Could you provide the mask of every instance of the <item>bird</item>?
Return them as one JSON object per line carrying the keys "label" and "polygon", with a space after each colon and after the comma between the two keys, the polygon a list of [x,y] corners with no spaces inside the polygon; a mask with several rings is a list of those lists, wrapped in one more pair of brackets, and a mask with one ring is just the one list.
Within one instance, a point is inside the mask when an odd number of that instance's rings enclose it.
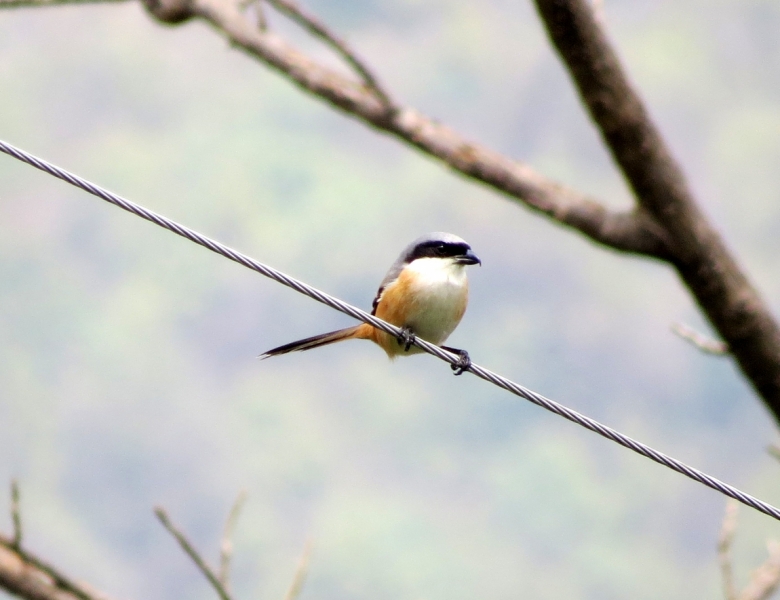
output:
{"label": "bird", "polygon": [[468,303],[468,281],[465,267],[472,265],[481,265],[481,261],[463,239],[451,233],[433,232],[418,238],[404,248],[383,279],[373,301],[371,314],[400,328],[403,332],[397,338],[366,323],[299,340],[269,350],[258,357],[263,359],[298,351],[304,351],[351,339],[363,339],[372,341],[381,347],[391,359],[423,352],[413,344],[415,335],[458,355],[460,360],[451,365],[456,376],[467,370],[471,363],[468,353],[463,350],[442,345],[461,321]]}

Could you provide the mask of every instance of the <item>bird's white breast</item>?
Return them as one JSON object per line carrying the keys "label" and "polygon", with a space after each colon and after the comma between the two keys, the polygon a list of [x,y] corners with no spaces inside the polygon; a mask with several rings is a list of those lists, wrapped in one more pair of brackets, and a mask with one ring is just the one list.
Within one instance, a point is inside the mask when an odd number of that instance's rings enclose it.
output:
{"label": "bird's white breast", "polygon": [[415,334],[435,344],[443,343],[459,323],[467,304],[468,292],[468,283],[464,264],[458,264],[451,258],[419,258],[405,267],[410,277],[409,296],[412,301],[406,316],[407,326],[411,328]]}

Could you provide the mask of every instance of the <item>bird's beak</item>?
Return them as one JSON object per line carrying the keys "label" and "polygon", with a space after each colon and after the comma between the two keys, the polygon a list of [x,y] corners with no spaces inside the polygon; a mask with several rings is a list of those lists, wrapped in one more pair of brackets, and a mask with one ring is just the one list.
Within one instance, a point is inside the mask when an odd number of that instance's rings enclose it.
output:
{"label": "bird's beak", "polygon": [[465,254],[457,258],[457,263],[465,265],[472,265],[477,264],[481,265],[481,260],[469,249]]}

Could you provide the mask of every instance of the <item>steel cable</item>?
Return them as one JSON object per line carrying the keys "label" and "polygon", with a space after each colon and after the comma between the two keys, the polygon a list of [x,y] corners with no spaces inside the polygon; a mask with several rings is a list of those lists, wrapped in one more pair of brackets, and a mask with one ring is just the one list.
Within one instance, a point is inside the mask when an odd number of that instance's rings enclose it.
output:
{"label": "steel cable", "polygon": [[[395,336],[403,334],[400,329],[366,312],[287,275],[171,220],[108,191],[86,180],[0,140],[0,151],[65,181],[127,211],[152,222],[280,283],[348,315]],[[472,363],[465,370],[491,383],[594,432],[633,451],[780,521],[780,510],[773,506],[680,461],[656,450],[584,415],[532,391],[506,378]],[[421,349],[453,365],[457,364],[460,357],[415,336],[412,342]]]}

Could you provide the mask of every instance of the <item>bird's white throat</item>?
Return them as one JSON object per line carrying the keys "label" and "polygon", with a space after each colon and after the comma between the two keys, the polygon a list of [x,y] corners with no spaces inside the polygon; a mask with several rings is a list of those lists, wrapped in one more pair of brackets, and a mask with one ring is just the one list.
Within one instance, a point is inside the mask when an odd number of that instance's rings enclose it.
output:
{"label": "bird's white throat", "polygon": [[467,279],[465,267],[467,265],[457,263],[455,259],[450,257],[444,258],[425,257],[417,259],[405,267],[419,276],[419,280],[422,285],[449,285],[457,287],[466,285]]}

